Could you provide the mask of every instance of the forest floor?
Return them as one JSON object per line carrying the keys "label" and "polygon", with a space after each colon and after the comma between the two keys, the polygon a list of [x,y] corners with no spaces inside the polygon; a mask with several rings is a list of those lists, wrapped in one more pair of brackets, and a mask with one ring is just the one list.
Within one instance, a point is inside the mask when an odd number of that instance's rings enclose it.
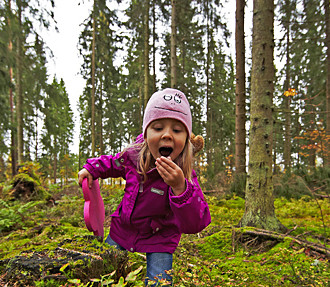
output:
{"label": "forest floor", "polygon": [[[234,227],[238,223],[244,212],[244,200],[236,196],[215,196],[206,196],[211,211],[212,223],[203,232],[193,235],[183,235],[178,248],[174,254],[174,263],[173,270],[174,286],[330,286],[329,254],[321,251],[329,248],[328,233],[330,204],[328,199],[313,199],[306,196],[298,200],[276,199],[275,206],[278,219],[287,227],[289,232],[284,236],[265,236],[259,229],[259,235],[240,241],[233,234],[240,234],[241,230]],[[62,189],[54,185],[49,191],[53,196],[47,200],[31,201],[26,200],[6,201],[0,196],[0,286],[143,286],[145,273],[145,254],[122,252],[112,249],[90,233],[85,226],[83,215],[84,200],[81,189],[75,184]],[[102,186],[102,194],[106,209],[105,235],[109,230],[109,217],[120,201],[124,191],[119,187]],[[320,251],[312,247],[321,246]]]}

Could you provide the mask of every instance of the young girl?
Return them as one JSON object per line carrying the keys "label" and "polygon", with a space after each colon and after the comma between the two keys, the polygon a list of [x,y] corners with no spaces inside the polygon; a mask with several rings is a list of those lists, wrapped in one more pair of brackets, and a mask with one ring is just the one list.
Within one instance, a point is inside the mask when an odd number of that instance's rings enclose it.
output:
{"label": "young girl", "polygon": [[104,155],[98,158],[90,158],[78,174],[79,185],[86,176],[90,185],[93,179],[113,177],[123,177],[126,181],[125,194],[117,209],[112,215],[110,232],[106,242],[123,250],[146,253],[147,261],[147,271],[146,286],[150,280],[156,280],[155,287],[159,279],[165,279],[172,283],[172,277],[167,271],[172,270],[172,255],[178,245],[182,233],[197,233],[204,229],[211,221],[210,213],[197,179],[196,172],[192,169],[193,157],[193,149],[190,139],[192,128],[192,119],[189,104],[185,96],[181,91],[173,89],[165,89],[152,95],[146,107],[143,122],[143,134],[139,135],[135,143],[122,152],[114,156]]}

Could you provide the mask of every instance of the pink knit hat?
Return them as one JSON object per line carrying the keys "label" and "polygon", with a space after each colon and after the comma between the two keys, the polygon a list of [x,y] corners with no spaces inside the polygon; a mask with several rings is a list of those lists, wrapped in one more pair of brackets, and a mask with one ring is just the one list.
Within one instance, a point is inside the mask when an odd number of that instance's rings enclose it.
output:
{"label": "pink knit hat", "polygon": [[144,115],[143,124],[143,134],[145,135],[146,130],[149,124],[153,121],[158,119],[169,118],[178,120],[182,122],[185,126],[190,137],[192,129],[192,119],[189,102],[186,97],[181,91],[175,89],[168,88],[157,92],[152,95],[147,104]]}

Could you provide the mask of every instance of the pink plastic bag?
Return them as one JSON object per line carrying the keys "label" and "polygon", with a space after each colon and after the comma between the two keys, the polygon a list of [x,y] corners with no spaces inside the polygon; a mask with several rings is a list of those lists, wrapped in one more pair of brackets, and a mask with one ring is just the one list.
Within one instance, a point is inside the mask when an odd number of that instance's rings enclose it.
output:
{"label": "pink plastic bag", "polygon": [[104,237],[104,225],[103,227],[105,216],[105,212],[103,200],[100,193],[99,183],[98,180],[94,180],[91,188],[89,188],[87,178],[85,178],[82,184],[82,188],[85,201],[84,208],[84,218],[86,226],[88,230],[93,232],[95,236],[99,236]]}

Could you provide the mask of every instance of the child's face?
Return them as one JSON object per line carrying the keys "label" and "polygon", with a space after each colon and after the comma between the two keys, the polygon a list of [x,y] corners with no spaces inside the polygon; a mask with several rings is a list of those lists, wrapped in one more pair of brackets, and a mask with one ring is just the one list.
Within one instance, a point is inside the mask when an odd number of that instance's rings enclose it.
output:
{"label": "child's face", "polygon": [[154,159],[156,159],[162,156],[166,157],[170,156],[173,161],[180,155],[183,150],[185,146],[186,140],[188,135],[184,124],[177,120],[173,119],[166,119],[154,120],[148,127],[146,131],[146,140],[149,148]]}

